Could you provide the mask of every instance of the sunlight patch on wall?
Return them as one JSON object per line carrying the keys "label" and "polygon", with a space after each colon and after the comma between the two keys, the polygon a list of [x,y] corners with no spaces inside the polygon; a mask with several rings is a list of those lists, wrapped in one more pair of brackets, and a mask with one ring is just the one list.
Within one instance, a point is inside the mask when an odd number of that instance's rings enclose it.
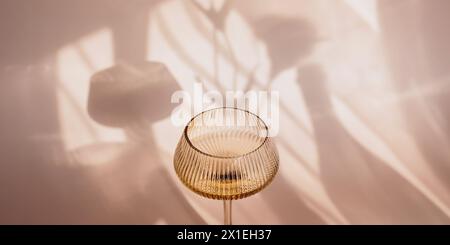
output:
{"label": "sunlight patch on wall", "polygon": [[349,110],[341,100],[340,100],[334,96],[332,98],[333,106],[339,119],[348,132],[363,146],[372,153],[381,159],[390,167],[402,176],[412,185],[424,195],[443,212],[450,218],[450,209],[433,190],[429,188],[410,170],[398,158],[386,144],[378,137],[362,122]]}
{"label": "sunlight patch on wall", "polygon": [[92,68],[95,68],[91,72],[107,68],[113,65],[114,58],[113,57],[114,53],[113,52],[112,35],[111,30],[105,28],[83,38],[78,42],[77,49],[86,56],[82,59],[87,63],[90,63]]}
{"label": "sunlight patch on wall", "polygon": [[293,189],[298,196],[305,201],[311,209],[315,211],[315,213],[322,217],[328,224],[347,224],[348,222],[335,206],[328,196],[322,184],[319,174],[313,174],[305,168],[299,160],[294,157],[280,144],[278,148],[280,155],[280,162],[282,162],[279,175],[283,176],[289,184],[289,187]]}
{"label": "sunlight patch on wall", "polygon": [[60,49],[57,54],[57,73],[59,81],[57,85],[59,117],[64,144],[67,151],[70,151],[82,146],[100,141],[108,141],[119,142],[125,139],[122,130],[108,128],[95,123],[89,116],[87,112],[87,101],[88,97],[90,76],[97,70],[108,66],[112,64],[112,44],[111,33],[109,29],[102,29]]}
{"label": "sunlight patch on wall", "polygon": [[368,0],[364,1],[358,0],[345,0],[346,3],[365,21],[374,31],[379,32],[380,30],[377,9],[377,0]]}

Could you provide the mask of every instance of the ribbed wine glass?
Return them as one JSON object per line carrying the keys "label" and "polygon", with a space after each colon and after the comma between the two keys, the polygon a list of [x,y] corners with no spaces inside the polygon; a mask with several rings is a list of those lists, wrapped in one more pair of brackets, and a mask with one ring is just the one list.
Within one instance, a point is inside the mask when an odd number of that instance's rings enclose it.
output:
{"label": "ribbed wine glass", "polygon": [[205,111],[192,118],[186,127],[175,151],[174,162],[175,171],[182,182],[191,190],[205,197],[224,201],[224,224],[231,224],[231,201],[247,197],[260,191],[271,182],[278,170],[279,158],[275,145],[269,135],[268,128],[262,119],[249,111],[235,108],[223,107]]}

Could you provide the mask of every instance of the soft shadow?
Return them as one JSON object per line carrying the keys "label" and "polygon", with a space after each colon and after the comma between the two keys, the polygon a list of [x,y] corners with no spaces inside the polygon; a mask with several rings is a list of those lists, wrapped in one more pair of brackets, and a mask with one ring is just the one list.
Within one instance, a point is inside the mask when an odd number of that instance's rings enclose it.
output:
{"label": "soft shadow", "polygon": [[333,111],[328,90],[326,86],[326,76],[320,67],[316,65],[306,65],[298,69],[298,84],[305,99],[305,103],[310,114],[319,154],[320,176],[330,198],[347,220],[354,224],[380,223],[405,224],[421,223],[434,224],[449,223],[448,217],[424,196],[416,187],[409,183],[400,175],[363,147],[343,128]]}
{"label": "soft shadow", "polygon": [[[425,157],[428,164],[447,189],[450,190],[450,84],[450,34],[448,14],[450,10],[450,2],[444,0],[422,1],[410,1],[394,4],[390,1],[383,0],[378,2],[379,14],[388,61],[393,76],[392,80],[399,95],[410,93],[415,90],[416,95],[409,99],[399,100],[399,105],[408,127],[408,132],[415,137],[417,145]],[[398,18],[398,14],[402,14],[403,18]]]}
{"label": "soft shadow", "polygon": [[[306,20],[299,18],[290,18],[274,15],[268,15],[251,22],[253,30],[258,38],[265,43],[269,57],[271,61],[271,68],[269,80],[269,86],[280,72],[295,66],[304,58],[311,53],[316,40],[316,35],[313,26]],[[283,223],[290,224],[323,224],[326,222],[309,208],[299,196],[298,192],[289,186],[284,176],[278,175],[267,191],[261,194],[264,199],[273,209],[280,218]],[[250,90],[256,81],[251,77],[246,86],[246,90]],[[300,156],[294,154],[293,157],[297,160],[299,164],[304,164],[306,168],[309,169]],[[277,142],[285,144],[284,140],[279,138]],[[292,116],[289,111],[283,110],[282,112]],[[291,149],[288,145],[286,149]]]}
{"label": "soft shadow", "polygon": [[110,213],[108,223],[117,224],[205,224],[205,222],[186,200],[181,192],[175,185],[164,167],[152,137],[151,136],[138,142],[130,142],[118,144],[104,143],[99,143],[80,148],[70,153],[72,159],[71,164],[89,167],[89,176],[94,184],[100,189],[107,201],[106,208],[110,209]]}
{"label": "soft shadow", "polygon": [[170,101],[172,94],[180,88],[177,82],[168,69],[164,64],[157,62],[140,61],[135,63],[123,63],[98,72],[91,76],[87,110],[92,119],[106,126],[124,128],[130,128],[136,125],[143,125],[150,124],[163,119],[169,116],[174,106]]}
{"label": "soft shadow", "polygon": [[[90,116],[99,123],[108,126],[123,128],[128,135],[128,142],[121,154],[108,162],[100,174],[104,181],[110,182],[125,180],[124,183],[109,186],[107,191],[117,198],[128,193],[136,193],[125,200],[130,203],[127,212],[130,216],[130,222],[163,222],[180,224],[185,223],[204,224],[205,222],[189,204],[170,178],[159,156],[158,150],[151,127],[152,124],[169,116],[174,106],[170,101],[171,95],[180,88],[177,82],[165,65],[161,63],[144,61],[135,63],[123,63],[94,74],[91,79],[88,104],[88,111]],[[107,152],[109,147],[116,148],[116,146],[102,146],[94,145],[81,152],[79,159],[88,159],[98,154],[95,149]]]}
{"label": "soft shadow", "polygon": [[116,51],[118,59],[134,59],[143,55],[138,53],[146,47],[142,45],[148,21],[144,22],[144,15],[148,16],[149,10],[164,0],[151,0],[147,1],[133,0],[125,2],[114,0],[100,0],[92,1],[86,0],[72,1],[50,0],[42,0],[38,2],[22,0],[6,0],[1,2],[0,13],[0,28],[3,33],[0,49],[2,56],[1,62],[5,65],[31,63],[42,57],[47,56],[58,50],[59,48],[101,28],[111,28],[114,34]]}
{"label": "soft shadow", "polygon": [[55,73],[44,68],[49,64],[54,65],[54,61],[50,59],[43,64],[35,64],[32,68],[15,67],[1,74],[1,86],[0,93],[1,103],[0,112],[3,121],[0,127],[1,134],[0,145],[0,203],[0,224],[70,224],[101,222],[107,222],[109,215],[103,195],[89,177],[85,168],[78,166],[68,166],[58,123],[56,92],[53,82],[56,78]]}
{"label": "soft shadow", "polygon": [[[4,32],[2,38],[0,68],[0,113],[2,120],[0,127],[0,206],[0,224],[116,224],[187,223],[204,224],[203,220],[184,198],[171,181],[168,174],[162,167],[150,128],[152,123],[165,117],[170,113],[165,105],[148,99],[135,101],[117,87],[104,92],[122,94],[124,101],[133,101],[132,113],[113,116],[103,115],[106,124],[125,127],[130,139],[121,144],[99,143],[66,152],[60,127],[57,95],[58,85],[56,54],[59,48],[101,28],[112,28],[116,62],[142,60],[145,32],[148,22],[144,22],[144,14],[159,1],[75,1],[44,0],[36,2],[18,0],[10,1],[1,2],[0,13],[0,27]],[[140,92],[157,94],[163,96],[176,87],[169,83],[146,87]],[[131,126],[127,124],[128,116],[142,114],[139,118],[145,120]],[[114,110],[109,106],[105,112],[114,114]],[[151,103],[146,109],[139,103]],[[124,120],[119,123],[115,118]],[[110,158],[105,158],[106,151]],[[125,83],[124,89],[129,89]]]}
{"label": "soft shadow", "polygon": [[326,222],[305,204],[304,200],[299,197],[299,193],[292,188],[290,188],[285,178],[279,174],[269,186],[259,194],[263,199],[271,208],[283,224],[326,224]]}
{"label": "soft shadow", "polygon": [[273,16],[265,16],[253,22],[254,31],[257,37],[266,44],[267,50],[271,63],[270,81],[272,81],[278,74],[286,69],[297,66],[298,62],[307,57],[312,51],[317,39],[316,31],[312,25],[306,19],[280,16],[275,15]]}

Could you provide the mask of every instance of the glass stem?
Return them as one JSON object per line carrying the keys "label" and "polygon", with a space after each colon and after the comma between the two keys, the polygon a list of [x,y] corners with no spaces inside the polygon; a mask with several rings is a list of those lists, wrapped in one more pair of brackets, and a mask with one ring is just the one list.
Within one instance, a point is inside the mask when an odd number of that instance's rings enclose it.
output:
{"label": "glass stem", "polygon": [[225,200],[223,201],[224,207],[224,225],[232,225],[232,200]]}

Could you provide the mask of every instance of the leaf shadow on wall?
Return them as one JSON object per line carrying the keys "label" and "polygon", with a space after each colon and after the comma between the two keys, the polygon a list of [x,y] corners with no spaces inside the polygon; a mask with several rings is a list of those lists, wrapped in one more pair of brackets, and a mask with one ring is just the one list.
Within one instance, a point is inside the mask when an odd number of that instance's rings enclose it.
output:
{"label": "leaf shadow on wall", "polygon": [[[311,52],[315,41],[314,29],[306,20],[297,18],[287,18],[282,16],[272,15],[264,15],[263,17],[254,21],[249,21],[257,37],[267,45],[268,52],[272,65],[269,80],[273,80],[279,73],[295,65],[297,61],[306,56]],[[258,193],[274,212],[282,224],[324,224],[325,222],[319,215],[312,210],[300,196],[297,190],[290,186],[288,182],[283,175],[278,174],[274,180],[267,188],[260,193]],[[221,33],[226,37],[223,25],[224,12],[219,12],[220,16],[216,17],[211,13],[206,16],[211,22],[215,26],[224,33]],[[240,58],[228,50],[217,50],[220,46],[215,46],[215,52],[220,53],[225,55],[233,65],[238,66],[237,61]],[[246,85],[245,92],[251,88],[257,81],[250,76]],[[180,53],[185,53],[179,46],[175,46],[175,52]],[[231,9],[239,11],[238,6],[232,5],[235,8],[225,7],[226,11]],[[205,33],[205,29],[199,26],[201,33]],[[212,81],[219,87],[218,80]],[[277,142],[284,141],[282,138],[277,138]],[[298,161],[303,163],[303,159],[296,158]],[[201,25],[198,23],[193,21],[193,24]],[[191,67],[197,67],[194,63]],[[280,167],[284,168],[281,162]],[[240,68],[234,67],[235,70]]]}
{"label": "leaf shadow on wall", "polygon": [[344,129],[334,113],[326,85],[326,76],[319,66],[312,64],[298,68],[299,79],[298,84],[305,99],[306,105],[312,119],[314,134],[316,139],[319,155],[320,177],[331,199],[340,212],[353,224],[382,223],[399,224],[397,223],[412,224],[416,223],[439,224],[447,223],[448,219],[444,213],[411,183],[395,171],[380,159],[368,151],[361,145]]}
{"label": "leaf shadow on wall", "polygon": [[[392,81],[398,94],[410,94],[414,91],[414,96],[407,99],[399,99],[399,106],[402,111],[402,115],[407,123],[409,133],[415,138],[416,144],[426,159],[428,165],[450,193],[450,113],[449,105],[450,101],[450,62],[448,58],[450,54],[450,34],[448,13],[450,9],[450,2],[444,0],[400,2],[394,9],[392,2],[383,0],[378,2],[379,16],[384,35],[383,41],[388,52],[386,57],[393,75]],[[403,14],[403,18],[398,18],[399,11]]]}

